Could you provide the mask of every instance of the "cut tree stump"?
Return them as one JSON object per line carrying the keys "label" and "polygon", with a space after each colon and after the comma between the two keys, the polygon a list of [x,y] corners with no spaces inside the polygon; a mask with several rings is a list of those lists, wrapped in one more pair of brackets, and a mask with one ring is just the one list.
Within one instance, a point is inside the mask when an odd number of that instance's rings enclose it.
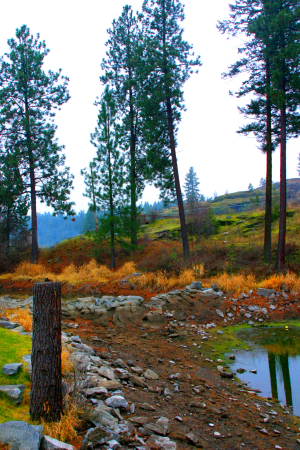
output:
{"label": "cut tree stump", "polygon": [[33,284],[33,326],[32,349],[32,373],[30,403],[30,413],[32,420],[38,420],[42,418],[47,421],[59,421],[63,412],[62,401],[61,360],[61,284],[58,282],[46,282]]}

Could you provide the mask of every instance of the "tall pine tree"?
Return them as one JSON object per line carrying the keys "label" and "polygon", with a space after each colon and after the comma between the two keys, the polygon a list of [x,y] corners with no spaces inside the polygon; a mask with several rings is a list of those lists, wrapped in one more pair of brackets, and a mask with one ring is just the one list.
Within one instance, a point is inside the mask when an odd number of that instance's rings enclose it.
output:
{"label": "tall pine tree", "polygon": [[63,147],[58,145],[55,135],[56,127],[54,123],[55,110],[69,99],[67,87],[68,79],[62,76],[60,70],[56,73],[52,71],[45,72],[43,68],[44,58],[49,52],[44,41],[40,41],[39,35],[35,38],[31,35],[28,27],[24,25],[16,31],[16,39],[7,40],[10,50],[0,60],[0,135],[3,143],[2,152],[7,148],[11,150],[19,165],[19,171],[23,184],[30,196],[32,231],[32,250],[31,259],[32,263],[38,263],[37,206],[37,197],[48,205],[53,207],[55,213],[73,214],[72,205],[69,201],[69,196],[72,185],[72,177],[69,173],[69,168],[64,167],[65,157],[61,152]]}
{"label": "tall pine tree", "polygon": [[198,178],[194,169],[194,167],[190,167],[189,172],[186,174],[184,188],[186,201],[191,211],[192,216],[193,215],[195,208],[196,203],[201,200],[201,196],[200,192],[199,187],[198,187],[200,183]]}
{"label": "tall pine tree", "polygon": [[180,183],[176,153],[176,138],[182,110],[184,109],[183,94],[183,85],[189,79],[193,66],[200,66],[200,57],[193,59],[191,52],[193,46],[183,39],[183,28],[179,25],[184,19],[184,9],[180,0],[144,0],[142,11],[144,29],[147,35],[147,62],[146,69],[150,71],[147,77],[147,82],[152,94],[152,114],[155,109],[160,115],[156,113],[154,125],[158,127],[165,126],[168,136],[168,145],[170,150],[174,177],[176,194],[179,211],[184,255],[185,259],[189,258],[190,252]]}

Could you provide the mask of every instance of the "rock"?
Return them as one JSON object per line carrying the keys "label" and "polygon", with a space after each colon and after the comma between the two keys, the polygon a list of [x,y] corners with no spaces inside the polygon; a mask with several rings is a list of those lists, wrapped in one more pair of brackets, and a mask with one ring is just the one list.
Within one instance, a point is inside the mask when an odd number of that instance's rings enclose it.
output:
{"label": "rock", "polygon": [[19,370],[21,370],[23,366],[23,363],[14,363],[10,364],[6,364],[2,367],[2,371],[5,375],[9,375],[9,376],[17,374]]}
{"label": "rock", "polygon": [[198,281],[193,281],[190,286],[193,289],[197,290],[201,290],[202,288],[202,282]]}
{"label": "rock", "polygon": [[273,294],[277,294],[275,293],[277,292],[271,289],[269,289],[259,288],[257,291],[257,295],[265,297],[268,297]]}
{"label": "rock", "polygon": [[8,329],[10,329],[10,330],[18,327],[20,325],[17,323],[6,321],[0,321],[0,327]]}
{"label": "rock", "polygon": [[42,438],[43,426],[39,425],[30,425],[25,422],[21,421],[9,421],[0,425],[0,442],[4,444],[8,444],[12,446],[12,449],[19,450],[39,450]]}
{"label": "rock", "polygon": [[106,399],[105,402],[106,405],[113,408],[122,408],[127,409],[128,403],[125,399],[125,398],[120,395],[114,395],[111,397]]}
{"label": "rock", "polygon": [[151,411],[155,411],[156,409],[155,407],[147,403],[142,403],[140,406],[140,408],[146,410]]}
{"label": "rock", "polygon": [[45,435],[42,441],[41,445],[40,450],[73,450],[75,449],[73,445],[72,445],[59,441],[58,440]]}
{"label": "rock", "polygon": [[22,359],[25,363],[30,364],[31,364],[31,354],[27,354],[27,355],[22,356]]}
{"label": "rock", "polygon": [[216,313],[219,317],[224,318],[224,316],[223,312],[218,309],[216,309]]}
{"label": "rock", "polygon": [[97,386],[99,387],[91,388],[87,389],[85,393],[86,397],[101,396],[102,396],[108,393],[108,391],[105,387],[101,386]]}
{"label": "rock", "polygon": [[105,443],[112,439],[113,436],[102,427],[100,426],[95,427],[97,428],[90,428],[86,434],[84,439],[83,440],[81,445],[80,450],[89,450],[96,447],[98,445],[104,444]]}
{"label": "rock", "polygon": [[176,450],[177,446],[175,442],[170,440],[168,437],[163,437],[157,436],[154,434],[152,435],[151,435],[147,442],[147,446],[152,447],[159,449],[166,450]]}
{"label": "rock", "polygon": [[101,387],[105,387],[108,390],[114,390],[121,389],[123,387],[121,383],[115,380],[102,380],[99,382],[99,386]]}
{"label": "rock", "polygon": [[24,333],[25,331],[23,326],[21,325],[17,327],[12,329],[11,331],[17,333]]}
{"label": "rock", "polygon": [[148,422],[148,418],[146,417],[135,416],[130,418],[129,417],[129,421],[134,425],[139,426],[143,426]]}
{"label": "rock", "polygon": [[115,375],[113,370],[107,367],[102,367],[97,370],[98,374],[110,380],[115,380]]}
{"label": "rock", "polygon": [[83,352],[88,354],[89,355],[93,355],[93,356],[95,355],[95,351],[89,346],[84,344],[79,344],[75,342],[74,345],[77,349]]}
{"label": "rock", "polygon": [[130,381],[135,385],[142,387],[146,387],[147,386],[143,379],[140,377],[136,375],[132,374],[130,374],[129,377],[129,381]]}
{"label": "rock", "polygon": [[23,398],[23,393],[25,390],[25,385],[21,384],[22,385],[0,385],[0,392],[4,392],[14,404],[19,404],[22,402]]}
{"label": "rock", "polygon": [[118,419],[107,412],[102,410],[101,406],[97,407],[92,411],[91,420],[96,426],[104,426],[102,427],[107,428],[110,430],[114,430],[117,423],[118,423]]}
{"label": "rock", "polygon": [[155,380],[159,379],[159,376],[153,371],[149,369],[147,369],[144,373],[144,377],[147,379],[151,380]]}
{"label": "rock", "polygon": [[191,432],[187,434],[186,437],[192,444],[197,445],[199,441],[199,438],[193,433]]}

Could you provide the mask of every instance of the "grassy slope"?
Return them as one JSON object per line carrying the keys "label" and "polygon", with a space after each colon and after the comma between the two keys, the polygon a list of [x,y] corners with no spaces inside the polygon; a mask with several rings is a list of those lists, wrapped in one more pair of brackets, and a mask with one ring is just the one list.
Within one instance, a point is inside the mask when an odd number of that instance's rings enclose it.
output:
{"label": "grassy slope", "polygon": [[[26,387],[26,391],[24,396],[25,400],[21,405],[15,406],[6,398],[5,394],[0,393],[0,423],[11,420],[28,420],[29,409],[28,396],[28,390],[30,387],[30,382],[28,374],[23,368],[18,374],[12,376],[4,375],[1,370],[0,377],[0,385],[7,385],[24,384]],[[2,368],[4,364],[12,363],[23,362],[24,366],[27,364],[22,361],[22,355],[30,353],[31,349],[31,338],[27,336],[21,336],[6,329],[0,328],[0,340],[1,344],[0,361],[0,367]]]}

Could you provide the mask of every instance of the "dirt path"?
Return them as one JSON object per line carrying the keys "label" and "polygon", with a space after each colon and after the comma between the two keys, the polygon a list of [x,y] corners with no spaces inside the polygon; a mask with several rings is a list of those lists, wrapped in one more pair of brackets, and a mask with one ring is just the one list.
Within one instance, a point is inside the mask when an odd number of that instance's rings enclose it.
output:
{"label": "dirt path", "polygon": [[[135,413],[126,415],[126,420],[135,415],[150,418],[164,416],[171,420],[171,431],[169,438],[176,441],[178,449],[186,449],[194,447],[219,450],[228,449],[232,450],[243,449],[283,449],[288,450],[299,449],[299,419],[280,407],[279,403],[264,399],[248,392],[243,385],[231,379],[222,379],[214,366],[201,355],[198,347],[201,337],[191,331],[184,333],[177,337],[171,337],[167,329],[157,330],[148,330],[138,327],[104,329],[92,322],[78,321],[79,327],[76,331],[86,344],[92,345],[99,355],[112,362],[120,358],[127,364],[131,362],[143,369],[149,368],[159,375],[159,380],[147,382],[148,388],[124,386],[124,392],[127,400],[135,404]],[[145,410],[140,407],[145,402],[156,408],[154,411]]]}

